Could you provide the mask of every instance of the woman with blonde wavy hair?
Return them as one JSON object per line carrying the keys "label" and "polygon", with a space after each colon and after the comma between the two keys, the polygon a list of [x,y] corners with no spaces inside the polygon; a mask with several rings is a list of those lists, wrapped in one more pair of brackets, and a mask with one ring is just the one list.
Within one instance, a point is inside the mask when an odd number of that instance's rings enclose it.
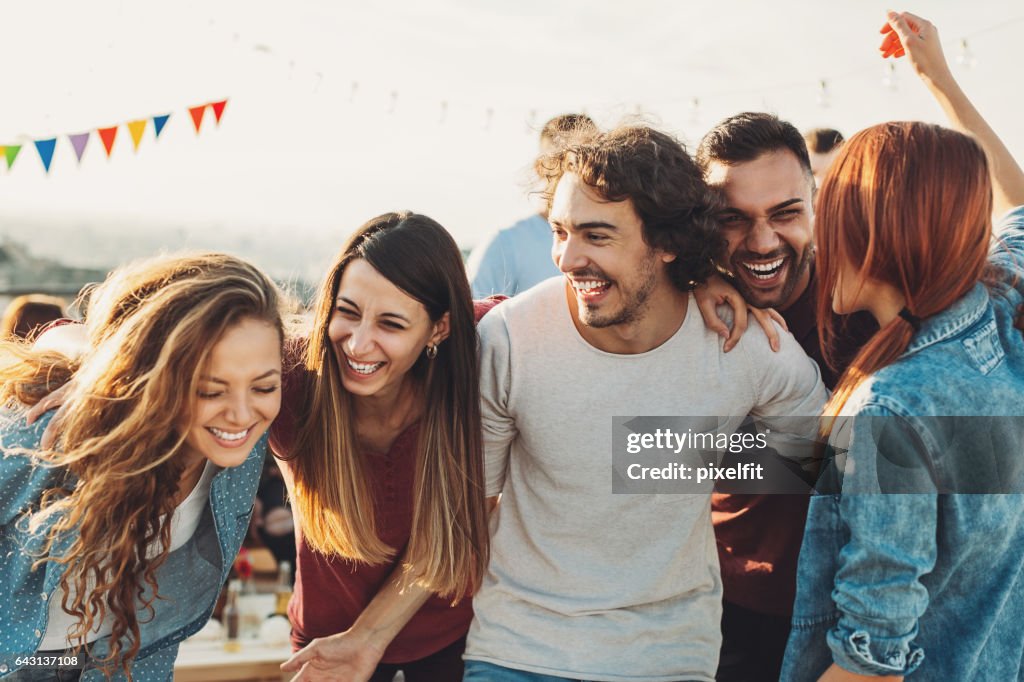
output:
{"label": "woman with blonde wavy hair", "polygon": [[272,429],[271,444],[282,465],[296,517],[298,551],[295,594],[289,609],[294,647],[304,648],[282,667],[300,673],[296,680],[391,680],[399,669],[408,681],[448,682],[462,678],[461,654],[472,614],[468,598],[479,586],[487,560],[488,534],[485,509],[475,321],[489,306],[474,306],[460,253],[452,237],[435,220],[412,213],[388,213],[367,222],[344,244],[316,298],[312,336],[295,350],[296,362],[285,369],[283,413]]}
{"label": "woman with blonde wavy hair", "polygon": [[[10,342],[0,344],[0,395],[8,406],[0,432],[3,454],[0,460],[0,587],[8,602],[0,614],[0,678],[18,680],[123,678],[141,680],[169,679],[180,640],[199,630],[209,617],[246,530],[266,447],[265,432],[279,411],[282,333],[278,293],[273,282],[253,266],[227,255],[207,254],[153,259],[120,268],[92,293],[86,321],[87,346],[80,360]],[[51,415],[27,427],[23,413],[75,375],[55,448],[40,448],[40,439]],[[62,665],[76,659],[75,670],[40,671],[51,655]]]}

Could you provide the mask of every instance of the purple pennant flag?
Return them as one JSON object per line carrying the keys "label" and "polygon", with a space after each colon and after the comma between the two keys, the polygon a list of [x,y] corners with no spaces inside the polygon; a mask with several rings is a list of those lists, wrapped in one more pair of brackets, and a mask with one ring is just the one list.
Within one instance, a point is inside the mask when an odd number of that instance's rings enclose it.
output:
{"label": "purple pennant flag", "polygon": [[68,136],[76,155],[78,162],[80,163],[90,136],[90,132],[83,133]]}

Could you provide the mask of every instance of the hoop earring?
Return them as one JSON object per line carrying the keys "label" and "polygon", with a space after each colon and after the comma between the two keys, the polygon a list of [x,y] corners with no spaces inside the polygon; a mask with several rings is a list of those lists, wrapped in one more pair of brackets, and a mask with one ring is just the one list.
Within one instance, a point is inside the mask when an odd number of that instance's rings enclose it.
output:
{"label": "hoop earring", "polygon": [[435,344],[429,344],[426,349],[426,355],[429,360],[433,360],[437,356],[438,352],[438,346]]}

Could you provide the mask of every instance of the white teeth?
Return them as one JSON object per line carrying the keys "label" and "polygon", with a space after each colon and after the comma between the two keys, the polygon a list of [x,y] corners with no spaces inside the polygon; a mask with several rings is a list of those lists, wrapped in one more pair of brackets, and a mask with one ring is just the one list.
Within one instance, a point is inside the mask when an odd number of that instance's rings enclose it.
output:
{"label": "white teeth", "polygon": [[766,280],[770,279],[776,275],[778,270],[785,261],[785,256],[768,263],[743,263],[744,267],[757,279]]}
{"label": "white teeth", "polygon": [[217,438],[228,441],[238,441],[243,439],[249,434],[249,429],[246,429],[240,432],[231,432],[225,431],[211,427],[207,427]]}
{"label": "white teeth", "polygon": [[362,374],[371,374],[378,369],[384,364],[383,362],[373,363],[357,363],[346,357],[347,365],[356,372]]}
{"label": "white teeth", "polygon": [[596,290],[608,286],[609,282],[592,280],[593,281],[572,281],[571,284],[576,291],[583,293],[592,293]]}

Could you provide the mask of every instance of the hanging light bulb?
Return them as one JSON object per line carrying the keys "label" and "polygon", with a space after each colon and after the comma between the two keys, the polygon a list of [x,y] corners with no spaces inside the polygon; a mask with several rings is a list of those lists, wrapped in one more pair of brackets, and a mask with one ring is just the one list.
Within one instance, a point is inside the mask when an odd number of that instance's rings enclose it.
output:
{"label": "hanging light bulb", "polygon": [[892,61],[886,61],[884,68],[884,73],[881,81],[884,88],[893,91],[898,90],[898,78],[896,71],[895,63]]}
{"label": "hanging light bulb", "polygon": [[966,38],[962,38],[959,43],[959,51],[956,60],[957,64],[969,69],[974,67],[978,61],[969,46]]}
{"label": "hanging light bulb", "polygon": [[440,111],[439,124],[444,124],[446,120],[448,109],[448,105],[447,101],[442,101],[440,104]]}
{"label": "hanging light bulb", "polygon": [[831,106],[831,95],[829,90],[827,81],[822,78],[819,82],[818,92],[816,100],[818,105],[823,108],[827,108]]}
{"label": "hanging light bulb", "polygon": [[488,108],[486,111],[484,127],[482,128],[486,131],[490,130],[490,129],[494,114],[493,108]]}
{"label": "hanging light bulb", "polygon": [[349,100],[351,104],[354,100],[359,88],[359,83],[354,81],[351,84]]}
{"label": "hanging light bulb", "polygon": [[388,114],[394,114],[397,106],[398,92],[393,90],[390,94],[390,102],[388,110]]}
{"label": "hanging light bulb", "polygon": [[700,124],[700,101],[698,97],[692,97],[690,101],[689,108],[690,115],[689,119],[691,124],[696,125]]}

